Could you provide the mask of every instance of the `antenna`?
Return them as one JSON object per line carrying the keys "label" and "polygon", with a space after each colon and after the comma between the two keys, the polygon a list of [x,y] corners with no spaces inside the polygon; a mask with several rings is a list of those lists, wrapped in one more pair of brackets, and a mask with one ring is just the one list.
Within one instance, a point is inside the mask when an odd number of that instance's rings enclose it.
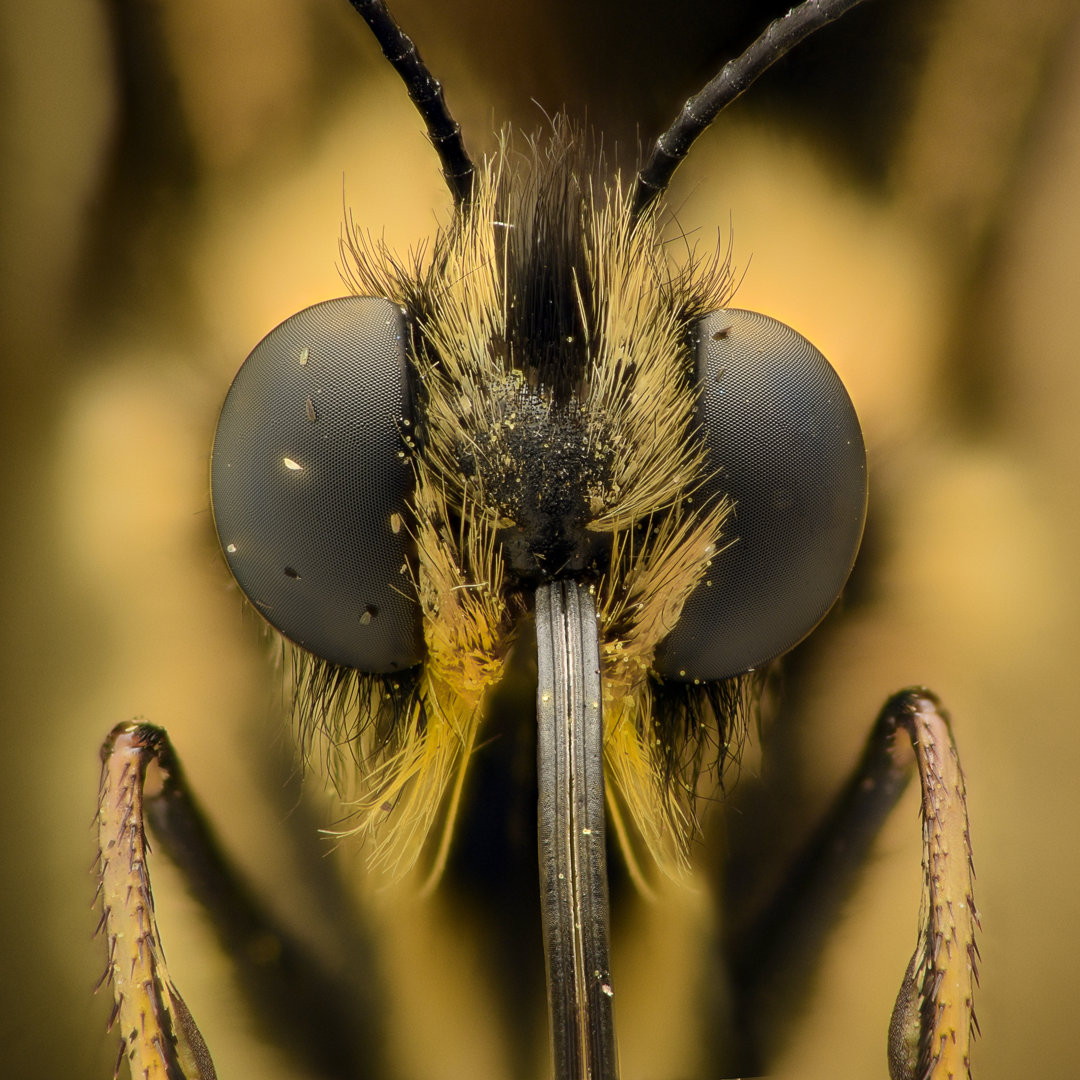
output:
{"label": "antenna", "polygon": [[806,0],[772,23],[738,58],[728,62],[704,88],[686,102],[668,129],[657,139],[649,159],[638,174],[631,206],[631,214],[637,218],[665,191],[673,174],[696,140],[723,109],[737,98],[762,74],[792,48],[815,31],[834,21],[862,0]]}
{"label": "antenna", "polygon": [[470,202],[475,167],[464,146],[460,126],[453,118],[446,104],[441,83],[432,75],[413,42],[402,30],[382,0],[350,0],[351,5],[364,18],[388,60],[400,76],[410,97],[424,121],[428,135],[440,159],[443,174],[457,207],[464,207]]}

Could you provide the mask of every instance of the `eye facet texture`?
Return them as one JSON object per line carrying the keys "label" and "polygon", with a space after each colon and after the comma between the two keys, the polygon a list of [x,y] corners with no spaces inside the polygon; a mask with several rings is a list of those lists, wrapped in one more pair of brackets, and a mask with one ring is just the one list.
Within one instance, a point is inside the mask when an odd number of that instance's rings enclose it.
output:
{"label": "eye facet texture", "polygon": [[346,297],[315,304],[286,320],[261,340],[236,375],[221,412],[213,448],[211,486],[215,526],[232,573],[252,604],[286,637],[323,658],[374,674],[412,666],[420,657],[419,612],[406,566],[411,542],[404,524],[412,477],[400,428],[409,411],[405,314],[385,299]]}
{"label": "eye facet texture", "polygon": [[699,382],[701,430],[707,446],[709,479],[695,500],[728,495],[735,503],[720,546],[703,581],[689,597],[679,621],[659,649],[654,666],[664,676],[686,679],[716,680],[745,672],[787,651],[808,634],[832,606],[848,578],[858,550],[865,518],[867,493],[865,449],[857,416],[842,382],[822,354],[799,334],[777,320],[745,310],[725,309],[704,316],[694,329],[693,345]]}

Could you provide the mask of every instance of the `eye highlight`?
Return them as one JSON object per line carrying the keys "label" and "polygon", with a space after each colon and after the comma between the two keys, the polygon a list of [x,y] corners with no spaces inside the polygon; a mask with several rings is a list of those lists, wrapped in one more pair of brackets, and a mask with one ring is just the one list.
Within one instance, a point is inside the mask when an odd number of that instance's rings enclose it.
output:
{"label": "eye highlight", "polygon": [[418,662],[421,650],[418,607],[408,567],[412,539],[403,524],[413,480],[403,435],[410,421],[404,310],[384,298],[345,297],[310,306],[276,327],[253,350],[234,379],[220,415],[213,448],[211,482],[213,514],[221,545],[235,579],[258,611],[287,638],[329,661],[371,673],[393,672]]}
{"label": "eye highlight", "polygon": [[829,611],[849,576],[861,539],[866,512],[867,488],[865,449],[856,413],[840,378],[822,354],[801,335],[777,320],[746,310],[724,309],[706,315],[692,327],[692,348],[698,376],[700,430],[706,446],[709,478],[696,496],[708,501],[726,495],[735,505],[724,526],[724,540],[705,577],[686,601],[679,621],[658,650],[654,666],[663,676],[711,682],[753,669],[795,646]]}

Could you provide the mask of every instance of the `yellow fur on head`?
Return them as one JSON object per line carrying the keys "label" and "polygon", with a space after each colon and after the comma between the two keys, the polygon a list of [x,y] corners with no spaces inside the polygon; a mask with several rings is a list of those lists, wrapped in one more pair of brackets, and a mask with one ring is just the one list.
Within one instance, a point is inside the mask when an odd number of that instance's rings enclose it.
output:
{"label": "yellow fur on head", "polygon": [[[412,457],[416,480],[412,509],[417,554],[412,576],[421,608],[426,655],[413,696],[394,738],[361,735],[367,768],[356,831],[375,836],[374,858],[400,874],[415,862],[451,786],[437,869],[443,861],[464,774],[490,690],[501,678],[516,618],[528,602],[508,586],[498,531],[515,525],[509,508],[484,483],[483,474],[465,475],[463,454],[510,457],[518,405],[571,411],[592,456],[603,463],[587,492],[587,531],[610,541],[610,561],[595,577],[601,624],[605,757],[609,779],[651,851],[667,872],[680,870],[694,823],[691,784],[671,783],[653,716],[651,659],[720,545],[727,503],[698,507],[693,496],[703,477],[703,449],[693,436],[695,399],[686,338],[686,277],[672,281],[653,213],[634,219],[617,176],[613,185],[574,181],[586,281],[574,271],[583,340],[590,344],[583,381],[565,401],[537,377],[526,349],[510,332],[512,307],[519,301],[507,284],[507,231],[521,226],[514,216],[535,213],[545,193],[546,170],[569,167],[575,135],[559,121],[552,140],[515,174],[508,138],[478,174],[472,202],[436,241],[428,258],[402,264],[383,245],[349,228],[343,241],[347,280],[358,294],[385,296],[409,309],[413,327],[413,360],[421,405]],[[701,308],[720,305],[729,282],[725,271],[696,289]]]}

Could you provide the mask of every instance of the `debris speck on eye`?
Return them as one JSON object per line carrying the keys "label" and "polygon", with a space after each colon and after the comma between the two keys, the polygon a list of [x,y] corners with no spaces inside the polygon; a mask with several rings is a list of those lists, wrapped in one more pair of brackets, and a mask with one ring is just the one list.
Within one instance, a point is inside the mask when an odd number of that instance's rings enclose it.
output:
{"label": "debris speck on eye", "polygon": [[718,341],[726,339],[730,333],[732,328],[731,323],[729,325],[721,328],[712,335],[712,339]]}
{"label": "debris speck on eye", "polygon": [[400,514],[396,513],[391,513],[390,522],[391,531],[395,534],[399,534],[403,525],[403,520]]}
{"label": "debris speck on eye", "polygon": [[300,349],[299,356],[299,361],[300,365],[306,365],[309,358],[309,348],[305,346]]}
{"label": "debris speck on eye", "polygon": [[377,609],[373,607],[367,607],[360,617],[359,621],[361,625],[369,625],[377,614]]}
{"label": "debris speck on eye", "polygon": [[314,404],[311,398],[309,396],[305,401],[305,414],[308,421],[314,423],[316,420],[316,412]]}
{"label": "debris speck on eye", "polygon": [[301,471],[304,467],[294,460],[286,456],[284,456],[283,461],[286,468],[292,471]]}
{"label": "debris speck on eye", "polygon": [[227,553],[231,554],[237,552],[237,547],[235,543],[231,543],[226,546]]}
{"label": "debris speck on eye", "polygon": [[293,579],[299,579],[300,576],[297,570],[290,566],[285,566],[284,571],[285,575]]}

